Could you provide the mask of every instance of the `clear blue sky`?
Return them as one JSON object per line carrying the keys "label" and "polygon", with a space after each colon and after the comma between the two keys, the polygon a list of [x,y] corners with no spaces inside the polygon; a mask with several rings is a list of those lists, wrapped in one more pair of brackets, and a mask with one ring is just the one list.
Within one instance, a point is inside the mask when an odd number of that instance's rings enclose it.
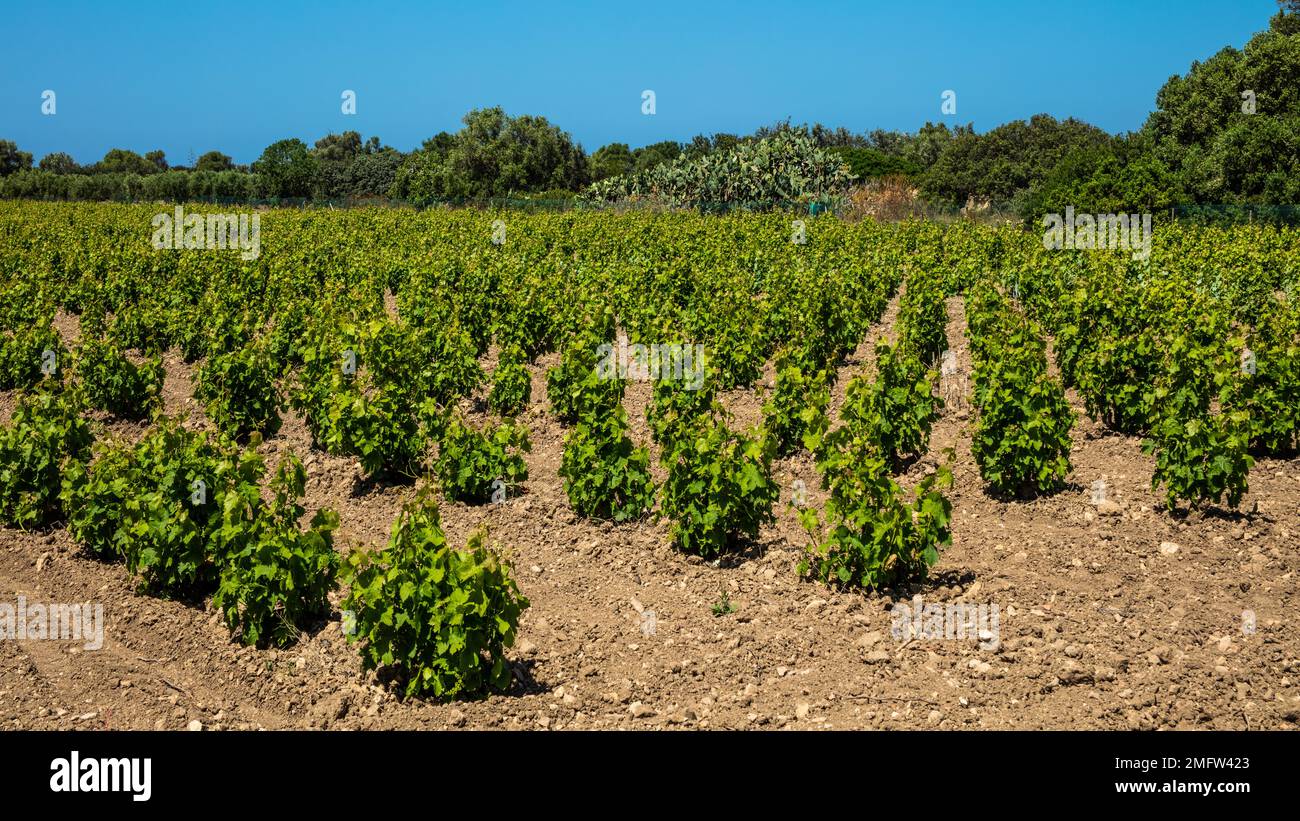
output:
{"label": "clear blue sky", "polygon": [[[1141,126],[1163,81],[1228,45],[1241,47],[1277,10],[1273,0],[1094,0],[1082,3],[1035,0],[848,2],[571,2],[345,3],[331,2],[8,2],[0,58],[0,138],[13,140],[36,157],[65,150],[82,163],[99,159],[110,148],[163,149],[174,164],[215,148],[249,163],[272,141],[293,136],[310,143],[330,131],[355,130],[406,151],[440,130],[454,130],[470,108],[500,105],[511,114],[543,114],[591,150],[613,140],[638,145],[714,132],[744,133],[785,118],[865,131],[876,127],[914,131],[928,119],[973,124],[980,131],[1039,112],[1077,117],[1116,133]],[[947,88],[957,92],[957,116],[940,115],[940,94]],[[57,114],[44,117],[39,109],[45,88],[57,92]],[[357,92],[357,115],[340,113],[342,90]],[[641,92],[656,91],[657,114],[641,114]]]}

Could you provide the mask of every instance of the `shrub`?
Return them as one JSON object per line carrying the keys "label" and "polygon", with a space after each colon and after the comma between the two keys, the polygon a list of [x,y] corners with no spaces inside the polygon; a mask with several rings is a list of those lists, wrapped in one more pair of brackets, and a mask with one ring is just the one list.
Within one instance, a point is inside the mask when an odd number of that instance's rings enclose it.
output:
{"label": "shrub", "polygon": [[508,422],[480,431],[468,426],[458,417],[452,417],[442,437],[436,469],[444,492],[449,498],[470,503],[482,503],[492,499],[494,490],[499,488],[503,492],[527,479],[527,465],[517,451],[529,452],[530,448],[526,427]]}
{"label": "shrub", "polygon": [[1209,501],[1217,504],[1226,495],[1229,506],[1236,508],[1248,489],[1248,473],[1255,461],[1247,453],[1251,430],[1248,413],[1237,411],[1224,414],[1205,414],[1186,419],[1175,416],[1165,416],[1153,428],[1150,438],[1143,442],[1144,452],[1155,455],[1156,465],[1152,480],[1152,489],[1166,485],[1166,505],[1172,510],[1177,501],[1187,501],[1195,508]]}
{"label": "shrub", "polygon": [[763,407],[764,427],[765,434],[773,439],[776,455],[787,456],[799,449],[804,434],[819,416],[824,413],[829,400],[826,371],[813,373],[795,364],[783,364],[777,372],[773,393]]}
{"label": "shrub", "polygon": [[84,341],[76,351],[74,369],[80,389],[84,394],[88,406],[111,413],[116,416],[136,419],[146,417],[159,405],[164,378],[164,370],[160,359],[154,358],[135,365],[114,343],[91,338]]}
{"label": "shrub", "polygon": [[937,374],[927,370],[917,357],[881,343],[877,345],[876,378],[871,383],[859,378],[850,381],[846,389],[846,402],[841,414],[848,426],[856,429],[894,465],[899,464],[905,455],[922,453],[928,442],[931,429],[941,403],[933,390]]}
{"label": "shrub", "polygon": [[839,483],[826,508],[832,527],[823,538],[819,513],[812,508],[800,512],[801,521],[812,540],[798,566],[799,575],[836,586],[878,589],[925,579],[931,566],[937,561],[940,547],[951,543],[951,504],[939,491],[951,484],[951,474],[946,467],[921,481],[910,504],[905,501],[900,487],[889,477],[887,460],[877,455],[859,458]]}
{"label": "shrub", "polygon": [[429,396],[433,379],[418,335],[403,326],[379,320],[361,326],[349,325],[317,331],[314,339],[303,347],[303,369],[291,400],[294,407],[304,413],[316,442],[331,453],[359,456],[363,471],[370,476],[387,473],[412,477],[419,473],[437,417],[437,402]]}
{"label": "shrub", "polygon": [[526,409],[531,397],[531,378],[526,366],[527,360],[522,350],[516,347],[510,347],[503,352],[493,375],[493,386],[488,398],[488,403],[494,412],[504,417],[513,417]]}
{"label": "shrub", "polygon": [[333,547],[333,532],[338,526],[338,514],[326,509],[318,510],[305,532],[297,525],[305,509],[298,503],[304,491],[305,470],[292,454],[279,467],[272,483],[273,502],[265,503],[256,484],[243,483],[222,492],[222,521],[210,552],[221,564],[219,584],[212,603],[221,612],[228,627],[246,644],[273,644],[282,647],[293,643],[306,623],[329,612],[328,594],[335,589],[339,558]]}
{"label": "shrub", "polygon": [[54,372],[50,376],[56,376],[60,373],[59,366],[65,351],[58,334],[46,325],[37,324],[21,328],[13,332],[0,331],[0,390],[23,389],[34,387],[46,377],[43,367],[48,362],[53,365]]}
{"label": "shrub", "polygon": [[707,377],[698,390],[692,390],[685,381],[661,379],[654,383],[651,403],[647,406],[646,415],[653,440],[666,452],[673,448],[682,431],[690,428],[702,416],[710,412],[717,393],[717,381]]}
{"label": "shrub", "polygon": [[126,544],[131,535],[125,526],[127,501],[137,489],[132,472],[133,449],[117,444],[104,445],[96,440],[91,458],[87,461],[71,461],[63,472],[60,494],[60,501],[66,514],[69,533],[74,540],[100,559],[124,558]]}
{"label": "shrub", "polygon": [[625,386],[618,374],[599,372],[597,368],[597,348],[599,343],[595,337],[583,334],[564,347],[561,363],[547,373],[547,395],[554,415],[565,424],[574,424],[585,414],[608,414],[621,403]]}
{"label": "shrub", "polygon": [[191,597],[208,591],[217,576],[208,547],[222,516],[216,492],[235,470],[250,471],[251,465],[232,462],[205,434],[186,431],[175,420],[162,419],[125,459],[101,459],[90,468],[91,483],[70,494],[77,508],[76,519],[84,522],[95,511],[85,505],[101,505],[108,509],[119,499],[123,516],[111,539],[95,531],[96,542],[88,546],[99,552],[107,552],[106,544],[121,545],[128,571],[139,579],[142,590],[166,596]]}
{"label": "shrub", "polygon": [[664,451],[669,473],[663,489],[663,514],[673,519],[672,538],[679,549],[711,559],[734,545],[739,540],[756,538],[760,525],[774,520],[772,506],[779,497],[779,489],[771,476],[771,442],[733,432],[725,423],[710,416],[701,418],[680,433],[671,451]]}
{"label": "shrub", "polygon": [[645,448],[635,448],[627,433],[626,414],[620,406],[614,413],[602,418],[585,418],[566,436],[560,473],[571,505],[582,516],[621,522],[641,517],[652,507],[654,499],[654,484],[649,471],[649,454]]}
{"label": "shrub", "polygon": [[342,605],[350,639],[362,643],[361,655],[364,668],[396,672],[407,696],[452,697],[508,688],[512,678],[504,650],[514,644],[520,613],[530,605],[513,582],[509,562],[485,547],[482,532],[472,535],[464,549],[451,548],[441,528],[436,504],[423,496],[408,504],[395,524],[387,548],[376,553],[357,551],[349,555],[344,572],[351,589]]}
{"label": "shrub", "polygon": [[20,401],[9,425],[0,430],[0,522],[23,527],[47,524],[61,514],[60,494],[63,474],[71,465],[89,458],[92,436],[88,425],[69,396],[46,392]]}
{"label": "shrub", "polygon": [[223,434],[245,441],[252,433],[273,434],[279,427],[282,398],[276,383],[276,370],[263,345],[251,344],[230,352],[210,356],[198,370],[196,376],[195,397],[206,403],[208,416]]}

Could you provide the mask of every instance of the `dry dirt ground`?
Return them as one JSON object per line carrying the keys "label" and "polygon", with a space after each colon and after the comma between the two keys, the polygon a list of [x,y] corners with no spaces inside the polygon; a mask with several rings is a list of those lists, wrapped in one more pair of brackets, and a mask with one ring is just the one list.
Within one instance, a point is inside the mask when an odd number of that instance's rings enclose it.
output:
{"label": "dry dirt ground", "polygon": [[[900,480],[909,487],[952,454],[953,545],[943,552],[930,581],[890,594],[839,593],[798,579],[795,566],[806,538],[789,503],[801,479],[814,506],[825,500],[807,454],[774,465],[784,490],[777,518],[751,550],[712,566],[672,550],[666,521],[612,527],[575,518],[558,477],[564,430],[546,412],[545,369],[558,359],[546,356],[533,368],[530,475],[521,495],[494,506],[443,505],[443,524],[455,543],[483,523],[513,557],[520,588],[532,600],[511,655],[517,684],[506,694],[448,704],[400,700],[360,669],[358,654],[343,638],[339,613],[288,650],[257,650],[235,645],[213,611],[135,594],[123,567],[84,557],[61,527],[37,534],[0,529],[0,602],[102,602],[108,629],[102,650],[54,641],[0,641],[0,726],[16,728],[206,728],[450,728],[1294,728],[1300,721],[1300,654],[1294,624],[1300,459],[1257,462],[1242,512],[1172,516],[1148,487],[1153,465],[1135,438],[1112,434],[1087,418],[1076,396],[1072,484],[1055,495],[1030,502],[997,500],[986,494],[969,450],[974,413],[962,403],[969,366],[962,300],[950,299],[948,333],[958,369],[942,386],[949,399],[926,454]],[[272,458],[291,447],[306,458],[309,510],[330,505],[341,514],[339,550],[382,545],[410,487],[363,484],[356,461],[315,452],[302,420],[289,413],[279,434],[262,446]],[[919,594],[924,602],[998,605],[1000,641],[985,649],[977,639],[895,639],[890,607]],[[190,368],[168,355],[165,409],[208,425],[191,397]],[[891,332],[897,300],[841,371],[833,406],[838,409],[847,377],[869,365],[875,339]],[[648,385],[632,383],[625,398],[635,437],[645,443]],[[741,424],[758,423],[762,396],[735,391],[725,398]],[[101,419],[101,434],[138,438],[144,427]],[[725,592],[736,612],[715,617],[712,606]],[[1092,485],[1106,482],[1107,504],[1093,505]],[[76,336],[75,318],[55,320],[67,337]],[[13,395],[0,396],[0,418],[12,412]]]}

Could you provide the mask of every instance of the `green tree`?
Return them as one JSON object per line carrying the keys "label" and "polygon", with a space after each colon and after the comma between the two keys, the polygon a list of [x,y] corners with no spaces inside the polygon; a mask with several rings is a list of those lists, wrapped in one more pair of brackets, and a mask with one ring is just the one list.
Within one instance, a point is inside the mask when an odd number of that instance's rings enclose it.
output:
{"label": "green tree", "polygon": [[1253,36],[1242,51],[1228,46],[1204,62],[1194,63],[1187,74],[1171,77],[1157,94],[1156,107],[1142,130],[1189,200],[1200,203],[1295,202],[1300,194],[1300,23],[1300,4],[1287,0],[1272,21],[1271,29]]}
{"label": "green tree", "polygon": [[233,170],[234,166],[231,157],[219,151],[213,150],[205,153],[199,157],[194,167],[194,171],[206,171],[219,172]]}
{"label": "green tree", "polygon": [[155,163],[130,150],[115,148],[109,150],[104,157],[95,167],[95,173],[118,174],[129,174],[146,175],[158,172],[159,168]]}
{"label": "green tree", "polygon": [[75,173],[81,168],[69,154],[61,152],[55,152],[46,155],[39,163],[40,170],[58,174],[70,174]]}
{"label": "green tree", "polygon": [[601,148],[592,154],[589,160],[590,176],[593,182],[610,177],[629,173],[635,168],[635,159],[627,143],[612,143]]}
{"label": "green tree", "polygon": [[32,155],[27,152],[20,151],[14,141],[0,140],[0,176],[7,176],[22,170],[30,169],[32,164]]}
{"label": "green tree", "polygon": [[634,151],[635,171],[642,172],[650,170],[658,166],[677,160],[683,151],[683,145],[674,141],[663,141],[639,148]]}
{"label": "green tree", "polygon": [[922,188],[925,194],[934,199],[960,204],[972,197],[1006,202],[1026,193],[1030,187],[1044,179],[1065,155],[1078,148],[1103,146],[1112,138],[1104,131],[1075,119],[1059,121],[1049,115],[1039,114],[1027,121],[1019,120],[1002,125],[982,135],[975,134],[972,130],[962,130],[943,147],[934,164],[927,173]]}
{"label": "green tree", "polygon": [[454,135],[440,134],[425,143],[424,147],[407,158],[398,174],[394,189],[396,194],[419,202],[513,196],[520,193],[556,190],[578,190],[589,180],[586,154],[567,134],[541,117],[526,116],[510,117],[499,107],[471,111],[463,119],[464,127]]}
{"label": "green tree", "polygon": [[267,195],[277,197],[307,197],[311,194],[317,161],[303,142],[295,138],[278,141],[265,149],[261,156],[253,165],[253,169],[262,179],[263,190]]}

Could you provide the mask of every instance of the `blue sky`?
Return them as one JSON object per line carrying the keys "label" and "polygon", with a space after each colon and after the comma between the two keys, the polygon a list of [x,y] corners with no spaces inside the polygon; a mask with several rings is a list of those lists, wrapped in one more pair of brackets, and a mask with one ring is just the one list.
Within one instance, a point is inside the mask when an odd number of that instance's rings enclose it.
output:
{"label": "blue sky", "polygon": [[[270,142],[293,135],[310,143],[330,131],[355,130],[406,151],[440,130],[454,130],[470,108],[500,105],[512,114],[542,114],[575,136],[589,152],[612,140],[638,145],[714,132],[744,133],[786,117],[863,131],[878,127],[913,131],[928,120],[975,124],[978,131],[1040,112],[1077,117],[1117,133],[1141,126],[1163,81],[1228,45],[1240,47],[1275,13],[1274,0],[1098,0],[1077,4],[1021,0],[901,2],[657,2],[653,3],[573,2],[365,3],[357,2],[45,3],[8,1],[0,66],[0,135],[39,157],[64,150],[83,163],[97,160],[110,148],[163,149],[174,164],[214,148],[251,163]],[[957,115],[941,115],[941,93],[948,88],[957,93]],[[357,114],[342,115],[340,95],[346,88],[357,92]],[[57,114],[41,115],[41,93],[56,91]],[[641,93],[656,92],[656,114],[641,114]]]}

